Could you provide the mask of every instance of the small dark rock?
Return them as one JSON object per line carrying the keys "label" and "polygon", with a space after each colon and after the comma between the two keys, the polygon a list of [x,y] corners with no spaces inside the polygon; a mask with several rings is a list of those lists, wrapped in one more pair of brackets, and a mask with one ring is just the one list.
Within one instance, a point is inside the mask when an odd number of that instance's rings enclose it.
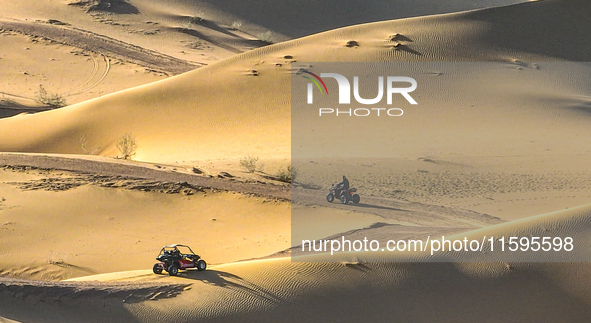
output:
{"label": "small dark rock", "polygon": [[192,170],[193,173],[199,174],[203,174],[203,171],[197,168],[198,167],[193,167]]}
{"label": "small dark rock", "polygon": [[49,24],[58,25],[69,25],[66,23],[62,22],[58,20],[53,19],[49,19],[48,22]]}
{"label": "small dark rock", "polygon": [[220,172],[218,176],[218,177],[225,178],[233,178],[234,176],[226,172]]}
{"label": "small dark rock", "polygon": [[358,47],[359,45],[357,41],[351,40],[346,43],[346,47]]}

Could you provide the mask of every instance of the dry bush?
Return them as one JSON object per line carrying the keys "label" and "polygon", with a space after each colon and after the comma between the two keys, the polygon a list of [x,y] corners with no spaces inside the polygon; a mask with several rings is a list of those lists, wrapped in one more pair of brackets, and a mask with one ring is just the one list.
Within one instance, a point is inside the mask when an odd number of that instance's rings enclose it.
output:
{"label": "dry bush", "polygon": [[94,155],[98,153],[101,149],[101,147],[99,147],[89,148],[87,140],[87,136],[85,134],[80,136],[80,142],[83,153],[87,155]]}
{"label": "dry bush", "polygon": [[193,24],[198,24],[206,22],[204,21],[206,20],[202,17],[206,14],[202,11],[198,11],[195,16],[191,16],[189,19],[189,22]]}
{"label": "dry bush", "polygon": [[258,34],[257,38],[260,40],[269,44],[273,44],[274,42],[273,38],[273,34],[271,31],[268,31]]}
{"label": "dry bush", "polygon": [[290,183],[296,179],[298,173],[296,169],[292,168],[291,164],[286,166],[286,167],[280,169],[277,174],[276,176],[277,180],[288,183]]}
{"label": "dry bush", "polygon": [[229,29],[234,30],[240,30],[241,26],[242,28],[243,22],[239,20],[237,20],[233,22],[232,23]]}
{"label": "dry bush", "polygon": [[258,157],[246,156],[240,160],[240,166],[244,168],[247,172],[252,173],[256,171],[262,171],[262,165],[258,166],[257,166],[259,159]]}
{"label": "dry bush", "polygon": [[45,105],[50,107],[57,108],[63,107],[67,105],[66,101],[62,96],[58,94],[48,93],[46,89],[41,85],[39,85],[39,89],[36,93],[36,97],[35,97],[37,102]]}
{"label": "dry bush", "polygon": [[135,137],[130,133],[128,133],[121,137],[116,145],[121,154],[120,158],[127,159],[131,159],[135,154],[138,146]]}

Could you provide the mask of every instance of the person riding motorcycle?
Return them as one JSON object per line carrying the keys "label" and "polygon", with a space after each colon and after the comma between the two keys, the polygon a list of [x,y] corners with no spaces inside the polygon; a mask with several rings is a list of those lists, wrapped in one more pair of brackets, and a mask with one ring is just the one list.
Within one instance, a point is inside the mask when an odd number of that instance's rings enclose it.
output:
{"label": "person riding motorcycle", "polygon": [[335,189],[336,197],[340,197],[341,193],[344,191],[348,190],[350,186],[350,184],[348,180],[344,174],[342,177],[343,180],[335,185],[334,187]]}

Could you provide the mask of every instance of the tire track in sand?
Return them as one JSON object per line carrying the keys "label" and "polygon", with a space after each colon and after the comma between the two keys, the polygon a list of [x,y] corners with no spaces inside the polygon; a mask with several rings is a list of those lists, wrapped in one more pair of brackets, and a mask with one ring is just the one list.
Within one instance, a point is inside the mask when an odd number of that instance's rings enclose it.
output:
{"label": "tire track in sand", "polygon": [[183,60],[154,51],[85,30],[69,26],[57,25],[40,22],[28,22],[13,20],[0,19],[0,29],[6,30],[32,36],[43,37],[65,45],[71,46],[99,54],[103,54],[121,60],[166,73],[173,74],[180,74],[197,68],[206,65],[202,63],[196,63]]}

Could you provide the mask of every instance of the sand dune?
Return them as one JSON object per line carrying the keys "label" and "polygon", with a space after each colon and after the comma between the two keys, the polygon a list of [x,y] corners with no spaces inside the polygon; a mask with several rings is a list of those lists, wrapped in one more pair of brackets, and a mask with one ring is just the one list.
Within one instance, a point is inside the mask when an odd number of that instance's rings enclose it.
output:
{"label": "sand dune", "polygon": [[[273,260],[254,264],[238,264],[227,267],[218,267],[203,274],[190,272],[182,282],[192,283],[192,289],[184,292],[176,298],[135,304],[105,305],[92,299],[78,299],[76,309],[45,303],[34,305],[29,302],[11,298],[1,306],[6,317],[22,321],[34,321],[36,311],[30,311],[33,307],[47,314],[59,315],[62,322],[73,322],[81,318],[88,322],[101,321],[95,317],[84,316],[81,310],[89,310],[118,322],[133,320],[141,322],[164,322],[172,319],[188,321],[223,322],[237,321],[252,322],[272,320],[291,322],[333,320],[352,322],[362,320],[381,321],[402,320],[408,322],[440,321],[445,322],[484,322],[513,321],[526,322],[553,321],[586,322],[590,318],[588,292],[583,286],[581,277],[588,270],[588,266],[581,264],[567,267],[549,264],[534,267],[519,263],[510,270],[503,264],[484,265],[478,264],[463,265],[443,264],[418,265],[414,264],[360,265],[329,264],[304,267],[287,261]],[[126,315],[111,315],[122,306]],[[54,322],[46,315],[43,319],[47,322]],[[289,275],[289,281],[282,275]]]}
{"label": "sand dune", "polygon": [[[553,264],[541,252],[490,259],[490,254],[459,252],[432,256],[425,252],[389,252],[328,254],[236,261],[290,253],[290,211],[309,220],[313,237],[370,235],[382,239],[458,234],[447,238],[552,235],[577,239],[576,260],[589,260],[591,217],[588,181],[591,176],[588,117],[589,99],[588,66],[581,64],[550,82],[541,77],[550,70],[548,61],[591,61],[589,30],[591,5],[585,0],[545,0],[492,9],[355,25],[245,52],[256,38],[247,32],[227,29],[229,21],[242,17],[251,28],[285,29],[268,14],[256,21],[252,12],[237,13],[224,2],[198,2],[216,14],[205,27],[187,20],[196,16],[195,1],[130,1],[117,13],[70,6],[60,1],[45,2],[26,11],[23,5],[5,5],[12,18],[57,19],[127,43],[167,55],[198,63],[226,59],[181,75],[51,111],[0,119],[0,151],[63,154],[58,156],[27,155],[0,170],[0,275],[45,281],[0,279],[0,321],[33,322],[266,322],[392,322],[587,322],[591,320],[589,264],[564,258]],[[410,113],[390,131],[401,140],[394,149],[378,148],[366,159],[341,161],[338,146],[320,136],[305,138],[325,154],[301,157],[294,205],[277,200],[187,186],[169,178],[189,178],[196,183],[218,183],[239,191],[247,185],[264,189],[271,181],[259,183],[260,172],[236,178],[208,178],[238,165],[239,159],[250,154],[275,167],[292,162],[290,99],[292,64],[323,61],[352,62],[494,61],[501,64],[476,72],[464,81],[436,70],[429,75],[442,78],[461,93],[483,93],[481,100],[470,104],[452,92],[437,104],[424,105],[421,113]],[[161,245],[176,242],[189,244],[211,264],[205,272],[187,271],[176,277],[154,274],[149,270]],[[362,195],[361,204],[346,206],[325,202],[325,190],[343,173],[349,174]],[[104,161],[118,154],[116,141],[128,132],[135,136],[138,144],[136,161]],[[204,60],[197,50],[183,54],[187,44],[209,47]],[[200,177],[189,177],[193,167],[210,166]],[[495,76],[500,71],[515,73],[512,83]],[[326,27],[352,18],[344,14],[328,21]],[[416,263],[420,260],[444,261],[452,259],[470,262]],[[384,8],[369,6],[368,12],[389,14]],[[269,3],[261,1],[252,5],[252,11]],[[321,128],[317,120],[305,120],[312,127]],[[490,80],[485,92],[479,78]],[[30,168],[48,162],[50,169]],[[361,22],[377,16],[360,14]],[[101,156],[69,155],[93,152]],[[91,167],[91,174],[79,173],[85,167]],[[295,36],[307,31],[291,29]],[[283,186],[272,192],[286,193]],[[203,35],[207,42],[195,43]]]}
{"label": "sand dune", "polygon": [[[585,322],[591,317],[588,279],[585,274],[589,269],[586,263],[564,265],[564,263],[480,263],[476,262],[452,264],[382,263],[376,261],[400,259],[414,256],[374,253],[336,256],[342,262],[322,263],[291,262],[289,258],[252,261],[216,266],[205,272],[189,271],[174,279],[167,276],[149,275],[148,271],[135,273],[92,276],[75,281],[99,280],[108,287],[109,281],[151,282],[185,284],[191,285],[175,297],[123,305],[135,320],[155,322],[175,320],[221,322],[238,320],[248,322],[278,320],[290,322],[334,320],[354,323],[360,320],[381,321],[401,320],[409,322],[422,322],[432,320],[447,322],[483,322],[514,321],[525,322],[554,321]],[[587,206],[579,208],[500,225],[495,228],[497,234],[537,235],[542,228],[551,223],[557,228],[553,233],[560,235],[570,235],[571,223],[575,223],[586,237],[590,228],[591,209]],[[41,305],[49,313],[60,316],[64,322],[73,321],[80,312],[51,302]],[[2,309],[13,307],[24,309],[34,306],[33,298],[25,297],[23,301],[12,296]],[[24,321],[31,320],[33,314],[25,312],[5,311],[12,314],[7,318]],[[80,307],[92,306],[93,299],[77,298]],[[106,309],[97,309],[99,314],[114,308],[108,304]],[[326,256],[313,256],[321,259]]]}
{"label": "sand dune", "polygon": [[0,19],[0,36],[3,48],[0,58],[1,78],[7,80],[0,89],[0,117],[47,110],[54,107],[38,102],[36,94],[40,85],[52,94],[57,94],[65,99],[67,104],[73,104],[125,89],[162,79],[169,75],[179,74],[250,49],[268,44],[240,30],[231,31],[217,20],[217,16],[209,15],[206,21],[188,13],[197,13],[197,9],[187,11],[183,9],[171,10],[171,6],[157,6],[153,1],[137,10],[134,4],[123,1],[115,1],[113,6],[107,7],[108,0],[91,11],[92,1],[0,1],[3,10]]}
{"label": "sand dune", "polygon": [[[255,39],[261,33],[271,31],[275,41],[304,36],[345,26],[363,23],[468,10],[520,3],[524,0],[486,0],[477,2],[465,0],[448,1],[444,4],[435,2],[399,0],[395,2],[371,1],[365,2],[363,6],[354,1],[340,2],[338,6],[334,6],[334,1],[285,1],[279,2],[263,0],[251,1],[247,3],[235,3],[231,1],[177,1],[163,0],[141,1],[136,0],[120,1],[104,1],[103,5],[92,6],[92,1],[69,0],[57,2],[32,2],[28,4],[5,2],[3,16],[22,17],[40,19],[55,19],[82,26],[88,26],[94,31],[102,25],[103,32],[128,39],[133,39],[145,45],[150,38],[166,42],[171,48],[163,50],[178,53],[180,37],[170,38],[171,34],[162,29],[175,25],[179,27],[191,26],[196,31],[206,36],[202,45],[218,47],[206,39],[228,41],[227,45],[239,43],[249,39]],[[135,35],[123,35],[123,30],[131,30]],[[238,29],[226,30],[239,22]],[[223,54],[210,52],[206,55],[218,55]],[[198,57],[193,53],[187,51],[187,55]],[[224,34],[230,37],[224,39]]]}
{"label": "sand dune", "polygon": [[[63,320],[86,321],[96,319],[97,317],[88,313],[95,313],[100,308],[110,308],[109,313],[100,314],[100,319],[122,319],[130,321],[135,319],[124,308],[124,303],[135,303],[150,299],[154,300],[176,296],[188,287],[188,284],[130,283],[111,283],[107,284],[93,283],[86,284],[62,283],[48,283],[31,281],[0,279],[0,294],[3,298],[2,314],[0,321],[5,322],[15,322],[10,317],[19,317],[19,314],[13,314],[27,309],[28,305],[21,303],[25,299],[25,303],[32,302],[39,304],[38,311],[32,311],[27,314],[26,321],[58,321]],[[56,312],[50,313],[52,306],[59,306],[64,303],[66,309],[78,307],[82,311],[74,316]],[[9,303],[15,307],[3,307]],[[52,304],[46,308],[43,304]],[[15,303],[13,300],[20,300]]]}
{"label": "sand dune", "polygon": [[[589,60],[584,32],[590,21],[579,14],[589,9],[587,3],[574,1],[544,1],[482,11],[368,24],[340,29],[252,51],[204,68],[160,82],[111,95],[63,109],[30,116],[22,116],[0,121],[1,138],[5,138],[17,128],[26,135],[8,141],[0,139],[0,151],[80,153],[79,137],[86,135],[90,145],[101,147],[100,155],[112,156],[116,154],[115,141],[127,132],[136,135],[139,143],[137,159],[147,161],[168,161],[229,158],[251,154],[266,158],[289,158],[289,93],[290,61],[430,61],[434,60],[457,61],[499,61],[506,62],[552,60]],[[408,46],[415,52],[393,51],[388,36],[398,32],[413,40]],[[572,104],[572,98],[555,97],[552,101],[534,103],[547,105],[549,109]],[[540,24],[543,32],[535,33],[520,27],[529,24]],[[352,38],[361,45],[353,49],[343,46]],[[519,13],[520,19],[509,20],[497,17],[511,16]],[[409,129],[418,129],[414,122],[407,122]],[[561,47],[541,45],[554,42],[560,43]],[[571,22],[568,26],[559,22],[567,17]],[[498,142],[498,147],[506,147],[502,142]],[[554,26],[551,30],[543,26]]]}
{"label": "sand dune", "polygon": [[149,68],[177,74],[195,69],[200,65],[195,64],[166,55],[161,54],[155,51],[151,51],[101,35],[70,27],[53,23],[48,23],[38,22],[34,23],[17,21],[6,20],[0,22],[1,29],[20,33],[34,37],[40,37],[47,38],[54,42],[62,44],[74,46],[87,51],[97,52],[115,59],[130,61]]}
{"label": "sand dune", "polygon": [[[126,63],[111,56],[104,55],[99,52],[84,51],[78,47],[63,45],[47,38],[21,34],[8,31],[4,20],[0,20],[0,37],[4,48],[0,56],[0,77],[5,81],[0,88],[0,118],[18,114],[53,109],[38,101],[38,93],[41,85],[47,92],[53,94],[57,93],[64,99],[66,104],[72,104],[131,87],[163,79],[166,75],[136,64]],[[28,23],[33,27],[42,23]]]}
{"label": "sand dune", "polygon": [[[575,7],[573,1],[545,1],[482,11],[354,26],[264,48],[165,81],[119,93],[57,111],[0,121],[1,138],[9,138],[8,134],[17,128],[27,134],[15,140],[0,140],[0,151],[80,153],[79,137],[86,135],[90,144],[102,147],[100,155],[116,155],[114,144],[119,137],[128,132],[135,134],[139,142],[137,158],[141,160],[160,161],[190,160],[210,158],[224,158],[253,154],[268,158],[289,156],[289,63],[293,61],[357,61],[486,60],[510,62],[520,60],[552,60],[561,59],[582,60],[589,59],[584,34],[589,21],[579,14],[588,7],[585,2]],[[397,32],[414,40],[409,46],[421,55],[391,50],[387,37]],[[552,25],[557,27],[534,34],[519,27],[526,24]],[[352,50],[343,45],[349,39],[356,39],[362,45]],[[559,41],[566,50],[543,45]],[[557,22],[568,16],[571,21],[568,26]],[[519,11],[520,19],[509,20],[501,17],[510,17]],[[256,147],[276,147],[271,150]]]}
{"label": "sand dune", "polygon": [[[125,177],[46,170],[23,167],[15,169],[0,168],[0,233],[3,237],[0,244],[3,256],[0,262],[0,276],[50,280],[57,280],[97,273],[104,273],[142,268],[151,268],[162,245],[176,243],[188,244],[208,262],[214,264],[266,256],[289,247],[290,225],[290,208],[287,202],[210,189],[197,189],[173,183],[137,180]],[[97,176],[101,178],[101,184],[92,180]]]}
{"label": "sand dune", "polygon": [[[256,174],[245,173],[244,169],[232,173],[216,171],[214,164],[196,167],[179,164],[160,164],[142,163],[121,159],[109,159],[98,156],[84,155],[56,155],[34,154],[19,154],[1,153],[0,158],[0,163],[3,167],[13,170],[34,169],[64,171],[71,171],[85,177],[85,182],[103,183],[114,178],[127,179],[133,182],[155,183],[155,187],[161,184],[177,186],[180,190],[187,189],[199,191],[205,189],[228,191],[283,200],[288,200],[290,196],[290,190],[288,184],[274,180],[270,180]],[[55,179],[71,182],[68,178],[62,179],[58,177]]]}
{"label": "sand dune", "polygon": [[[242,21],[245,28],[259,32],[270,31],[293,38],[300,37],[336,28],[363,23],[453,12],[519,3],[525,1],[512,0],[470,1],[460,0],[448,1],[444,3],[429,1],[410,1],[400,0],[388,2],[380,1],[366,1],[362,3],[355,1],[339,1],[337,6],[333,1],[273,1],[261,0],[237,3],[232,1],[206,1],[199,1],[198,7],[207,13],[213,13],[230,21]],[[185,6],[192,9],[196,8],[195,4],[189,1],[182,1]],[[178,1],[166,1],[177,5]]]}
{"label": "sand dune", "polygon": [[[185,60],[200,62],[214,61],[234,55],[236,51],[241,52],[261,45],[254,36],[239,32],[234,34],[226,29],[227,25],[218,26],[217,16],[212,14],[208,23],[194,19],[202,11],[196,3],[190,8],[158,3],[160,1],[101,1],[106,5],[100,5],[89,9],[93,1],[53,1],[41,2],[28,0],[17,3],[3,0],[3,17],[21,21],[46,21],[51,20],[76,29],[93,33]],[[186,32],[194,32],[199,34],[200,38]],[[228,51],[227,46],[233,49]],[[114,5],[108,6],[109,2]]]}

